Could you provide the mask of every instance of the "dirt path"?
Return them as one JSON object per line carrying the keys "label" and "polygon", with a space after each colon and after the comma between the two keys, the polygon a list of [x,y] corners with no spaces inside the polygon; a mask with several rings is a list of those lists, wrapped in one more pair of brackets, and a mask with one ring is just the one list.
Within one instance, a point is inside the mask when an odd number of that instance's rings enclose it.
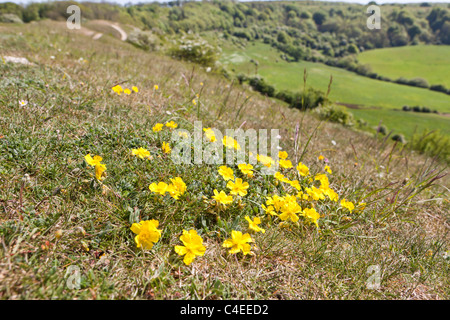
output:
{"label": "dirt path", "polygon": [[119,32],[121,36],[121,40],[124,41],[127,39],[127,35],[125,31],[119,26],[114,24],[110,24],[110,26]]}
{"label": "dirt path", "polygon": [[[121,42],[122,41],[126,41],[127,37],[127,33],[118,25],[109,21],[101,20],[94,20],[90,22],[100,25],[112,28],[119,33]],[[94,31],[88,27],[86,27],[82,26],[79,30],[80,31],[87,36],[91,37],[93,40],[97,40],[101,38],[104,34],[106,31],[102,32],[98,32],[103,30],[100,30]]]}

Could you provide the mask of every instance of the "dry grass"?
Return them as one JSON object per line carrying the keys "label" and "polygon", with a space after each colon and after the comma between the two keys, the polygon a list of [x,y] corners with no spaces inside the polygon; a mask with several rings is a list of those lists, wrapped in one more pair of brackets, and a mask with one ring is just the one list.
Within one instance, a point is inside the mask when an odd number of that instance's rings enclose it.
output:
{"label": "dry grass", "polygon": [[[278,101],[263,97],[214,74],[208,74],[200,67],[179,62],[155,53],[147,53],[111,37],[103,37],[95,42],[85,35],[66,30],[57,23],[45,21],[24,26],[3,26],[0,42],[2,54],[26,57],[38,66],[2,65],[0,134],[4,153],[0,158],[1,189],[0,194],[0,296],[4,299],[301,299],[449,299],[449,260],[442,255],[449,250],[448,177],[439,179],[416,196],[408,200],[411,190],[417,190],[444,168],[438,163],[382,140],[332,124],[319,121],[311,115],[289,109]],[[221,245],[223,235],[217,226],[199,227],[207,247],[207,253],[187,268],[173,251],[182,229],[192,226],[198,216],[207,215],[196,194],[189,195],[188,200],[165,205],[144,194],[150,181],[165,180],[175,175],[182,175],[188,186],[197,183],[208,184],[216,169],[205,166],[174,166],[168,159],[158,158],[150,165],[143,166],[124,156],[132,145],[145,142],[156,153],[160,141],[150,134],[152,124],[172,119],[190,131],[194,120],[202,120],[204,127],[258,129],[280,128],[282,147],[293,156],[296,136],[300,147],[293,160],[297,161],[307,145],[302,161],[314,171],[320,169],[317,158],[321,153],[331,161],[333,172],[332,185],[341,196],[355,195],[355,199],[376,190],[368,199],[368,207],[363,214],[349,217],[330,207],[329,219],[320,232],[306,226],[282,229],[275,224],[266,227],[267,233],[254,235],[257,246],[254,256],[229,256]],[[128,208],[140,208],[140,218],[158,218],[164,227],[163,236],[151,251],[143,252],[136,249],[129,227]],[[82,160],[87,150],[108,159],[108,184],[121,191],[103,193],[91,185]],[[72,291],[66,287],[65,271],[69,265],[77,265],[82,271],[82,289]],[[381,289],[373,290],[366,289],[367,267],[380,264],[382,272]],[[112,95],[109,88],[118,83],[141,88],[139,94],[128,97]],[[26,109],[17,109],[17,101],[26,98],[30,103]],[[55,230],[63,230],[63,238],[56,239]],[[200,96],[196,106],[191,102],[198,92]],[[138,189],[122,187],[131,181]],[[83,242],[90,247],[89,253],[83,249]]]}

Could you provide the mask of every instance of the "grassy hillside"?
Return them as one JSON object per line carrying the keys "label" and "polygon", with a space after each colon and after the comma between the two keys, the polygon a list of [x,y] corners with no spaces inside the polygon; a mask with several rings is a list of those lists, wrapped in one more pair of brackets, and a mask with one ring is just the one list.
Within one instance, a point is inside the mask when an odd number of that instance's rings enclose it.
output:
{"label": "grassy hillside", "polygon": [[446,45],[434,46],[416,45],[418,46],[410,46],[391,48],[387,48],[364,51],[358,55],[358,61],[363,64],[369,64],[374,72],[395,80],[401,77],[412,79],[418,77],[426,79],[430,85],[443,85],[450,88],[450,46]]}
{"label": "grassy hillside", "polygon": [[[2,54],[26,58],[35,65],[0,64],[0,238],[0,298],[5,299],[449,299],[449,226],[448,177],[444,177],[445,168],[429,159],[400,146],[326,122],[250,91],[196,65],[180,62],[156,53],[146,52],[108,35],[94,41],[86,32],[67,30],[64,22],[42,21],[24,25],[1,25],[0,47]],[[295,167],[280,170],[289,180],[261,175],[262,162],[255,164],[253,177],[245,176],[236,165],[229,165],[235,176],[250,184],[245,195],[233,195],[219,171],[219,165],[173,163],[171,156],[162,149],[164,141],[174,147],[167,121],[173,121],[191,136],[194,121],[202,121],[204,128],[279,129],[281,146]],[[187,266],[175,247],[182,246],[182,230],[196,230],[207,250]],[[232,253],[225,247],[235,230],[250,234],[252,254]],[[169,182],[178,176],[186,183],[186,190],[160,195],[148,188],[154,183]],[[246,217],[259,218],[265,233],[250,230]],[[214,190],[224,191],[232,202],[224,206],[214,199]],[[270,211],[267,196],[282,195],[282,206]],[[131,152],[140,147],[147,149],[153,159],[140,159]],[[158,220],[158,232],[133,223]],[[379,287],[373,285],[370,271],[374,266],[380,269]],[[87,154],[101,156],[104,172],[100,164],[88,165]],[[76,275],[69,272],[74,268],[80,272],[79,288],[68,284]],[[111,89],[119,85],[133,91],[119,95]],[[323,195],[335,190],[338,200]],[[151,240],[156,243],[151,249],[142,247]],[[164,125],[161,131],[153,130],[158,122]]]}

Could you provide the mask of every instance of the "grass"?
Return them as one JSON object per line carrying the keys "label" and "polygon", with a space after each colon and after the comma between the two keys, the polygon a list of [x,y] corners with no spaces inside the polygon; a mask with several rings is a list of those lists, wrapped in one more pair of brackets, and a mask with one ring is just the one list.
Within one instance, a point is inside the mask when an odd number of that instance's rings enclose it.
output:
{"label": "grass", "polygon": [[401,109],[403,105],[416,106],[429,106],[433,110],[446,113],[450,112],[450,96],[425,89],[416,88],[370,79],[342,69],[327,66],[323,64],[304,61],[296,63],[282,60],[276,50],[265,44],[256,42],[254,45],[250,44],[240,51],[233,46],[225,46],[221,60],[228,69],[251,75],[255,73],[255,65],[249,62],[253,59],[259,61],[258,73],[278,90],[286,90],[298,91],[303,88],[303,69],[307,69],[307,85],[326,92],[332,74],[333,80],[329,97],[333,101],[348,105],[356,105],[358,109],[353,108],[349,110],[358,117],[362,118],[372,125],[377,125],[381,121],[397,132],[410,137],[416,129],[420,132],[426,129],[434,129],[438,128],[447,134],[450,123],[450,118],[440,115],[427,115],[420,113],[407,113],[399,112],[393,109]]}
{"label": "grass", "polygon": [[[449,222],[448,181],[442,166],[423,156],[410,153],[396,145],[328,123],[320,122],[310,115],[293,110],[229,82],[221,76],[205,72],[198,66],[182,63],[156,53],[147,53],[109,36],[95,41],[82,34],[65,29],[63,23],[42,21],[36,24],[18,26],[2,25],[0,47],[5,54],[25,57],[36,64],[32,67],[8,64],[0,65],[0,181],[0,298],[5,299],[448,299],[449,295]],[[280,129],[281,145],[295,164],[300,160],[309,166],[312,174],[323,171],[323,164],[316,159],[321,154],[327,157],[333,171],[329,185],[343,198],[356,202],[364,200],[368,205],[364,211],[349,213],[336,202],[324,201],[310,202],[322,214],[318,229],[303,220],[280,227],[278,218],[270,218],[260,209],[266,194],[292,192],[290,188],[271,177],[255,176],[241,207],[235,201],[230,208],[219,213],[209,203],[213,189],[227,190],[214,165],[175,165],[161,150],[162,141],[170,141],[171,133],[168,129],[156,134],[151,129],[156,122],[164,123],[172,119],[182,128],[192,130],[193,121],[200,119],[205,127],[228,128]],[[261,216],[266,233],[253,234],[255,255],[230,255],[221,245],[233,230],[248,231],[244,215]],[[197,229],[207,247],[206,254],[187,267],[174,251],[183,229]],[[137,248],[130,228],[132,221],[158,219],[163,235],[151,250],[144,251]],[[149,183],[168,180],[179,175],[187,184],[186,194],[179,200],[155,195],[148,190]],[[87,153],[103,156],[107,177],[101,183],[93,177],[94,170],[83,161]],[[381,288],[367,289],[368,267],[380,265]],[[71,289],[67,284],[69,266],[80,268],[81,289]],[[130,156],[130,148],[146,147],[153,155],[153,160],[145,161]],[[138,86],[139,94],[117,96],[110,88],[118,83],[125,87]],[[28,106],[19,107],[18,100],[28,100]],[[306,178],[300,179],[303,186],[309,183]],[[199,94],[196,106],[191,102]]]}
{"label": "grass", "polygon": [[379,107],[389,109],[401,108],[405,105],[414,106],[427,106],[433,110],[444,112],[450,112],[450,96],[438,92],[376,80],[361,76],[343,69],[328,66],[323,64],[304,61],[289,63],[281,59],[277,50],[264,43],[256,42],[255,45],[249,43],[243,51],[238,51],[233,47],[224,47],[222,61],[229,69],[235,69],[237,73],[254,74],[255,70],[254,65],[250,63],[250,58],[259,61],[258,73],[278,90],[285,90],[300,91],[303,87],[303,71],[306,67],[308,75],[307,81],[308,85],[326,92],[331,74],[333,77],[332,89],[329,97],[334,101],[342,103],[359,105],[363,107]]}
{"label": "grass", "polygon": [[407,137],[411,137],[415,132],[420,133],[427,129],[439,130],[445,134],[450,135],[450,117],[444,117],[434,114],[422,114],[418,115],[411,112],[406,112],[398,110],[372,109],[348,109],[357,118],[363,118],[371,126],[378,126],[380,122],[385,125],[388,129],[393,131],[393,134],[398,133],[404,134]]}
{"label": "grass", "polygon": [[450,80],[448,76],[450,73],[450,46],[442,45],[418,45],[416,46],[409,46],[390,48],[385,48],[365,51],[358,55],[358,61],[363,64],[369,64],[374,72],[390,78],[394,80],[403,77],[409,79],[420,77],[426,79],[430,85],[443,85],[448,88],[450,87]]}

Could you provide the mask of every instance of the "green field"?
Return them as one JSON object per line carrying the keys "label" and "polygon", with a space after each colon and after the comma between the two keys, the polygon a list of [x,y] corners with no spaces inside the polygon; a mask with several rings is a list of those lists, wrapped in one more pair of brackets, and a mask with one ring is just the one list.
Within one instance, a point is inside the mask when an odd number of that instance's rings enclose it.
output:
{"label": "green field", "polygon": [[287,62],[281,58],[277,50],[263,43],[256,43],[247,46],[247,48],[238,50],[234,47],[224,47],[221,62],[237,74],[242,73],[249,75],[255,74],[255,65],[249,61],[253,59],[258,61],[258,74],[278,90],[300,91],[303,87],[303,74],[305,67],[307,71],[307,85],[326,92],[331,74],[333,78],[330,95],[331,100],[343,104],[357,105],[360,109],[349,109],[358,118],[363,118],[372,126],[378,125],[380,121],[389,128],[408,137],[416,131],[421,132],[426,128],[438,129],[450,135],[450,118],[442,115],[407,112],[398,111],[405,105],[414,106],[427,106],[431,109],[444,113],[450,113],[450,96],[445,94],[425,89],[376,80],[361,76],[343,69],[328,66],[324,64],[304,61],[296,62]]}
{"label": "green field", "polygon": [[358,61],[362,64],[369,64],[374,72],[390,78],[394,80],[403,77],[409,79],[420,77],[426,79],[430,85],[434,85],[441,84],[450,89],[450,46],[442,45],[421,45],[419,46],[409,46],[378,49],[366,51],[358,55]]}
{"label": "green field", "polygon": [[258,60],[258,72],[268,83],[273,85],[278,90],[288,89],[294,91],[299,91],[303,86],[303,74],[305,67],[308,74],[307,85],[326,92],[331,74],[333,77],[330,98],[339,103],[354,104],[367,107],[373,106],[392,109],[400,108],[404,105],[415,106],[425,106],[440,112],[450,112],[450,96],[445,94],[425,89],[385,82],[364,77],[343,69],[328,66],[324,64],[304,61],[296,62],[287,62],[281,59],[277,50],[266,44],[257,42],[240,51],[235,48],[224,47],[221,62],[238,73],[254,74],[255,68],[250,59]]}
{"label": "green field", "polygon": [[367,121],[368,125],[372,127],[377,126],[380,122],[387,127],[389,131],[393,130],[393,133],[401,133],[410,138],[415,132],[420,133],[426,128],[434,130],[439,130],[443,133],[450,135],[450,118],[441,116],[434,114],[419,114],[411,112],[405,112],[396,110],[376,109],[352,109],[350,110],[356,118],[361,118]]}

